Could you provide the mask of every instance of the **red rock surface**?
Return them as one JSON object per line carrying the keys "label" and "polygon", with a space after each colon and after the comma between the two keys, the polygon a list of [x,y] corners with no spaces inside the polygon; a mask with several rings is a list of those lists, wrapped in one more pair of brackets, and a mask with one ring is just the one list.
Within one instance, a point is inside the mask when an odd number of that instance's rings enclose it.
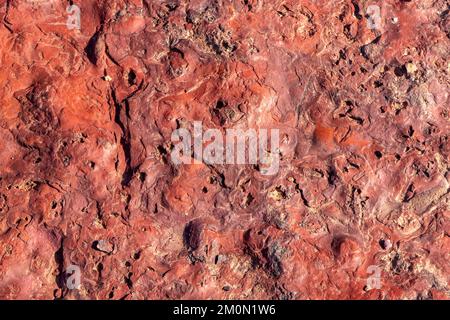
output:
{"label": "red rock surface", "polygon": [[[449,229],[449,96],[449,2],[444,0],[331,1],[227,0],[86,0],[74,2],[81,8],[81,30],[68,30],[66,8],[72,1],[52,0],[0,0],[0,62],[0,299],[385,299],[449,299],[450,246]],[[275,176],[264,176],[253,165],[174,165],[170,158],[172,131],[180,126],[189,126],[195,119],[208,128],[277,128],[281,129],[280,170]],[[81,268],[81,285],[78,291],[66,288],[67,268],[73,264]],[[369,4],[381,6],[381,28],[369,29],[366,11]],[[368,266],[381,267],[381,289],[367,288]]]}

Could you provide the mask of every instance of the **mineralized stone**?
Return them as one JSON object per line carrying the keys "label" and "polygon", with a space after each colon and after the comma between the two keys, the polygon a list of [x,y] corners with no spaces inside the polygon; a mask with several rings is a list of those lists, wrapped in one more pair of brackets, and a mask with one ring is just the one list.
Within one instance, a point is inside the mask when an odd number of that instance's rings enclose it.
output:
{"label": "mineralized stone", "polygon": [[[449,140],[450,29],[449,4],[446,0],[392,0],[378,1],[346,0],[6,0],[0,2],[0,299],[450,299]],[[173,163],[173,132],[177,129],[193,130],[194,122],[201,122],[204,129],[230,130],[279,129],[279,148],[268,157],[279,157],[279,171],[266,175],[258,164]]]}

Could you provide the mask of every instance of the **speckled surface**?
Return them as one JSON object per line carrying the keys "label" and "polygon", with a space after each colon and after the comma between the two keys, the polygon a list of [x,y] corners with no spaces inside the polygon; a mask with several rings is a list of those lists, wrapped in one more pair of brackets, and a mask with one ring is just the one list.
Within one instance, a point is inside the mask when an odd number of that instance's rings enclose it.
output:
{"label": "speckled surface", "polygon": [[[330,1],[197,0],[193,1],[103,0],[64,1],[0,0],[0,299],[449,299],[450,246],[449,231],[449,89],[450,77],[449,2],[444,0]],[[189,129],[193,121],[202,121],[205,128],[278,128],[280,132],[280,170],[275,176],[262,175],[254,165],[174,165],[170,158],[172,131],[181,126]],[[81,30],[67,28],[67,6],[75,3],[81,8]],[[82,282],[77,291],[67,288],[68,267],[79,266]],[[371,29],[367,9],[369,5],[379,5],[382,23]],[[368,287],[370,266],[380,269],[380,288]]]}

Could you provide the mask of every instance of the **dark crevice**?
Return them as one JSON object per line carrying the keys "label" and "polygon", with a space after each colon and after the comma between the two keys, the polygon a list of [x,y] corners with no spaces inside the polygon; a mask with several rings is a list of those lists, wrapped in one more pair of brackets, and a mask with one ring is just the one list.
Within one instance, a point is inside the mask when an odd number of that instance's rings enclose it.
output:
{"label": "dark crevice", "polygon": [[84,51],[86,52],[87,57],[92,64],[96,65],[98,60],[95,50],[96,52],[96,46],[99,36],[100,38],[100,32],[102,31],[97,31],[90,39]]}
{"label": "dark crevice", "polygon": [[358,4],[355,0],[352,0],[352,3],[354,7],[354,14],[357,19],[360,20],[363,18],[361,14],[360,13],[360,8]]}
{"label": "dark crevice", "polygon": [[124,152],[126,164],[126,168],[123,174],[122,181],[122,185],[125,186],[129,185],[134,173],[134,171],[131,165],[131,135],[128,124],[129,123],[123,124],[121,114],[124,113],[125,118],[129,120],[129,105],[126,99],[123,104],[118,102],[114,89],[111,89],[111,94],[114,104],[115,110],[114,121],[118,124],[122,131],[122,135],[120,139],[120,142]]}
{"label": "dark crevice", "polygon": [[64,259],[64,250],[63,243],[64,239],[61,239],[60,248],[56,251],[54,256],[57,267],[58,273],[56,277],[55,281],[57,285],[61,290],[61,294],[59,297],[55,297],[55,299],[62,299],[64,295],[63,292],[64,292],[65,284],[65,280]]}

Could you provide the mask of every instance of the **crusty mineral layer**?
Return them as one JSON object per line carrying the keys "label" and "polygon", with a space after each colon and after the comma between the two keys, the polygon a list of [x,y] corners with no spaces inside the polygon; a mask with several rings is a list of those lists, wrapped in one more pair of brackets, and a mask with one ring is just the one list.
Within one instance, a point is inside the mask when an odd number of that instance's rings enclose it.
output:
{"label": "crusty mineral layer", "polygon": [[[450,299],[449,179],[449,137],[450,31],[449,2],[445,0],[84,0],[0,0],[0,299]],[[178,128],[192,128],[193,121],[201,121],[205,129],[271,128],[280,130],[280,170],[274,175],[264,175],[258,165],[173,164],[171,133]],[[76,9],[80,8],[80,29],[76,25]]]}

